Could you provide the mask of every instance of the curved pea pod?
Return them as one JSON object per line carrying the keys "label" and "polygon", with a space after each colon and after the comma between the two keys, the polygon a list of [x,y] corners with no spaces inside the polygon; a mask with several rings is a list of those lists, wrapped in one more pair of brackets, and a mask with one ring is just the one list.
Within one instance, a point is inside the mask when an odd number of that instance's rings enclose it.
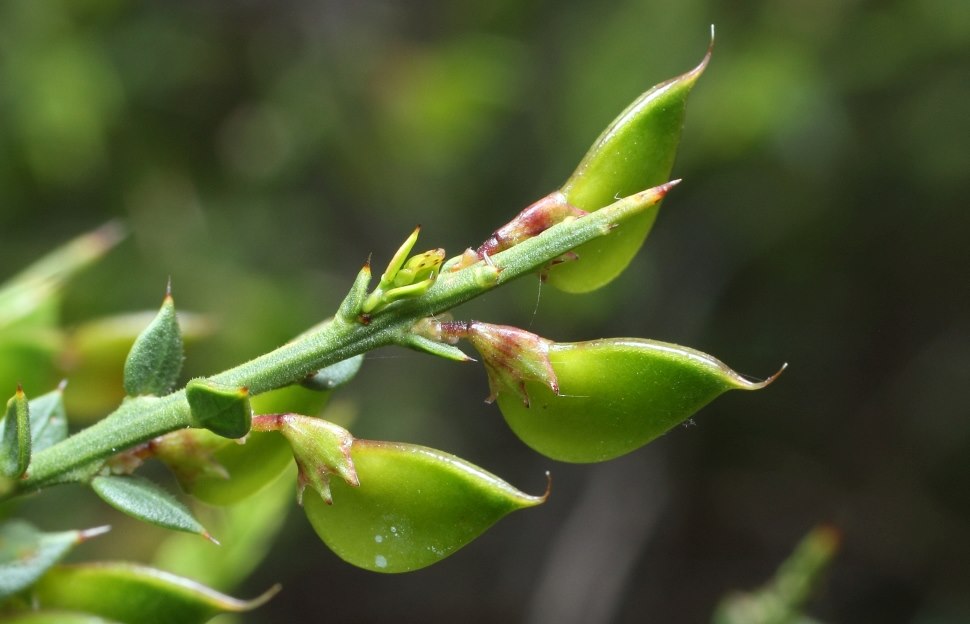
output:
{"label": "curved pea pod", "polygon": [[402,443],[355,440],[350,453],[361,485],[353,488],[338,478],[331,483],[333,503],[329,506],[315,493],[308,492],[304,500],[304,508],[313,528],[330,549],[348,563],[376,572],[395,573],[420,569],[445,558],[472,540],[510,512],[542,503],[548,494],[533,496],[522,493],[504,481],[453,455],[425,447]]}
{"label": "curved pea pod", "polygon": [[[616,118],[594,143],[572,175],[560,189],[569,205],[590,212],[605,207],[618,199],[669,181],[684,121],[688,95],[707,65],[710,57],[710,48],[701,63],[691,71],[655,86],[643,94]],[[554,265],[549,269],[548,282],[560,290],[573,293],[589,292],[605,285],[617,277],[626,267],[641,247],[655,220],[659,207],[659,203],[625,223],[609,235],[584,244],[573,250],[579,260]]]}
{"label": "curved pea pod", "polygon": [[93,563],[80,565],[63,565],[52,568],[32,589],[32,600],[39,609],[61,609],[92,614],[125,624],[202,624],[218,614],[249,611],[265,603],[280,589],[277,585],[252,601],[239,600],[222,594],[188,579],[147,567],[124,563]]}
{"label": "curved pea pod", "polygon": [[517,436],[536,451],[556,460],[577,463],[588,463],[609,460],[638,449],[687,419],[716,397],[729,390],[758,390],[770,384],[780,372],[762,383],[749,381],[713,357],[689,348],[644,339],[618,338],[575,343],[553,343],[549,348],[549,358],[558,382],[558,395],[549,385],[528,380],[524,381],[529,400],[528,407],[515,391],[500,392],[497,401],[505,419]]}

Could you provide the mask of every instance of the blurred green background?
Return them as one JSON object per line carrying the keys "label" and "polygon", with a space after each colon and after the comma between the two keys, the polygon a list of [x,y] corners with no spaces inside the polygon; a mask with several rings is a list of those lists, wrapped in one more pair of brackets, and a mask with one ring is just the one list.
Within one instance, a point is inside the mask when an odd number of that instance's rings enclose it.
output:
{"label": "blurred green background", "polygon": [[[692,95],[676,175],[686,180],[667,200],[647,245],[623,277],[592,296],[565,296],[528,278],[457,311],[457,316],[523,326],[556,340],[642,335],[711,352],[740,371],[766,377],[786,360],[791,367],[769,391],[723,397],[686,426],[627,458],[595,467],[558,464],[530,452],[508,431],[495,408],[481,404],[487,392],[483,371],[400,350],[372,353],[355,382],[339,396],[341,410],[356,412],[355,435],[421,443],[457,453],[529,491],[541,491],[547,468],[554,474],[553,496],[544,507],[511,516],[457,555],[425,571],[387,578],[341,564],[318,540],[294,504],[270,552],[241,585],[220,587],[248,597],[280,580],[284,593],[242,621],[685,622],[706,621],[723,594],[761,584],[811,525],[831,521],[843,534],[843,548],[810,611],[824,622],[970,623],[970,290],[970,114],[970,4],[964,0],[765,0],[433,2],[423,1],[134,2],[127,0],[5,0],[0,12],[0,279],[64,241],[114,218],[126,224],[131,234],[114,252],[69,283],[61,314],[68,329],[103,315],[156,308],[170,275],[179,309],[205,313],[213,333],[190,347],[185,376],[211,373],[269,349],[332,313],[369,252],[380,266],[417,222],[423,224],[423,243],[455,253],[482,240],[517,210],[560,185],[604,126],[642,90],[695,66],[707,46],[709,23],[718,26],[713,61]],[[48,531],[107,520],[116,532],[80,548],[79,558],[149,558],[163,531],[134,524],[66,487],[31,503],[37,524]],[[99,383],[120,392],[120,379],[89,374],[67,391],[96,415]],[[22,380],[33,397],[57,382],[59,369],[34,377],[5,370],[2,389]],[[91,507],[64,513],[71,500]]]}

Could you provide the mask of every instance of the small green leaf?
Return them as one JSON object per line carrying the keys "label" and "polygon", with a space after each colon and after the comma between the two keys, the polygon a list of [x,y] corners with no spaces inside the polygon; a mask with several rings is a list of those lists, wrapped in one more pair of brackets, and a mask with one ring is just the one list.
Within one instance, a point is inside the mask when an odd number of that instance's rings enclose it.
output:
{"label": "small green leaf", "polygon": [[161,396],[171,391],[178,379],[184,357],[181,333],[171,292],[167,292],[160,310],[153,320],[135,341],[128,355],[124,368],[124,387],[128,396],[150,395]]}
{"label": "small green leaf", "polygon": [[193,426],[207,429],[218,435],[228,438],[240,438],[250,431],[252,411],[249,400],[249,394],[247,388],[229,388],[205,379],[196,379],[189,382],[186,387],[186,397],[190,407]]}
{"label": "small green leaf", "polygon": [[364,358],[363,353],[326,367],[309,376],[302,382],[303,386],[313,390],[332,390],[349,382],[357,374],[361,367]]}
{"label": "small green leaf", "polygon": [[474,360],[458,348],[452,345],[414,333],[408,333],[402,340],[402,345],[423,352],[450,360],[460,362],[469,362]]}
{"label": "small green leaf", "polygon": [[425,447],[410,444],[356,440],[353,445],[351,455],[360,483],[360,487],[352,487],[340,479],[332,482],[333,505],[328,505],[316,494],[308,494],[304,502],[306,514],[316,532],[332,551],[347,562],[372,571],[394,573],[420,569],[443,559],[469,542],[510,512],[542,503],[546,498],[526,495],[500,479],[453,455]]}
{"label": "small green leaf", "polygon": [[0,525],[0,601],[31,586],[46,571],[69,552],[77,544],[107,531],[107,526],[85,531],[69,531],[53,533],[43,533],[26,523],[19,520]]}
{"label": "small green leaf", "polygon": [[338,310],[337,316],[343,320],[349,322],[356,322],[363,309],[364,304],[367,298],[369,285],[372,278],[369,260],[367,261],[358,274],[350,290],[341,304]]}
{"label": "small green leaf", "polygon": [[29,409],[32,453],[37,453],[61,441],[67,437],[68,433],[67,419],[63,399],[63,384],[55,390],[29,401]]}
{"label": "small green leaf", "polygon": [[[125,398],[125,388],[116,381],[123,377],[125,361],[133,343],[158,314],[157,309],[106,316],[90,320],[73,327],[67,334],[62,356],[57,361],[61,375],[71,380],[71,391],[64,394],[67,411],[74,423],[94,421],[101,418]],[[215,324],[204,315],[178,310],[179,329],[183,342],[187,346],[211,334],[214,330]]]}
{"label": "small green leaf", "polygon": [[187,507],[159,486],[140,477],[107,475],[95,477],[91,482],[91,487],[105,502],[126,514],[138,519],[161,527],[200,535],[211,541],[213,539],[203,526],[197,521]]}
{"label": "small green leaf", "polygon": [[548,355],[558,380],[558,394],[545,383],[526,381],[525,386],[531,405],[525,406],[517,392],[499,392],[498,404],[508,424],[520,439],[538,452],[557,460],[580,463],[605,461],[636,450],[686,420],[702,407],[724,392],[734,389],[754,390],[766,387],[776,376],[758,384],[747,380],[713,357],[686,347],[642,339],[620,338],[576,343],[553,343]]}
{"label": "small green leaf", "polygon": [[156,567],[175,574],[185,575],[207,585],[224,588],[238,586],[258,567],[275,544],[277,536],[292,508],[292,493],[296,484],[295,471],[288,470],[256,494],[228,507],[200,506],[198,512],[208,526],[222,538],[222,546],[217,546],[188,534],[170,533],[155,551],[151,564]]}
{"label": "small green leaf", "polygon": [[29,403],[22,389],[18,386],[16,393],[7,403],[6,410],[1,423],[3,431],[0,435],[0,477],[7,479],[17,479],[25,473],[29,465],[31,454],[31,437],[29,407]]}
{"label": "small green leaf", "polygon": [[40,609],[63,609],[90,613],[126,624],[202,624],[220,613],[244,612],[265,604],[279,589],[278,585],[254,600],[242,601],[222,594],[188,579],[147,567],[123,563],[96,563],[80,565],[65,565],[53,567],[33,588],[32,598]]}
{"label": "small green leaf", "polygon": [[[655,86],[642,95],[620,114],[595,142],[561,190],[570,205],[589,212],[605,207],[617,199],[666,182],[671,173],[685,118],[687,97],[709,61],[710,49],[700,64],[690,72]],[[549,271],[548,282],[560,290],[575,293],[592,291],[610,282],[624,270],[642,245],[655,220],[659,208],[658,204],[623,225],[606,237],[585,243],[574,250],[579,260],[555,265]]]}

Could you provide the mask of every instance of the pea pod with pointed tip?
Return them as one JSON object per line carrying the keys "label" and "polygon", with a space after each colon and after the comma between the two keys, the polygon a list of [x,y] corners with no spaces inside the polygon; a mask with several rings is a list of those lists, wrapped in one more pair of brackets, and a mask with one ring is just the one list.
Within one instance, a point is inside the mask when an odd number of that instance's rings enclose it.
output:
{"label": "pea pod with pointed tip", "polygon": [[[710,60],[710,48],[701,63],[691,71],[655,86],[643,94],[618,116],[594,143],[572,175],[560,190],[565,202],[588,213],[604,207],[618,199],[669,181],[685,118],[687,97]],[[600,288],[614,279],[624,270],[642,245],[653,224],[659,208],[659,203],[622,226],[608,236],[585,243],[574,250],[579,260],[554,265],[549,271],[548,282],[560,290],[573,293],[587,292]]]}
{"label": "pea pod with pointed tip", "polygon": [[237,613],[251,610],[264,604],[278,592],[280,586],[274,586],[257,598],[247,601],[235,599],[188,579],[148,567],[125,563],[91,563],[76,565],[59,565],[48,571],[32,589],[32,599],[38,609],[60,609],[94,614],[124,624],[165,624],[175,622],[182,624],[201,624],[221,613]]}
{"label": "pea pod with pointed tip", "polygon": [[529,399],[528,407],[518,393],[507,391],[498,393],[498,405],[506,421],[519,438],[535,450],[551,458],[567,462],[588,463],[608,460],[638,449],[687,419],[716,397],[729,390],[757,390],[770,384],[780,372],[763,382],[751,382],[711,356],[689,348],[645,339],[617,338],[574,343],[554,343],[549,346],[549,358],[558,383],[558,393],[546,383],[524,380]]}
{"label": "pea pod with pointed tip", "polygon": [[351,564],[376,572],[395,573],[420,569],[443,559],[475,538],[508,513],[544,502],[546,496],[531,496],[523,493],[497,477],[453,455],[425,447],[401,443],[354,440],[350,455],[360,481],[357,488],[337,478],[331,483],[333,504],[328,505],[317,494],[308,492],[304,500],[304,508],[314,529],[331,550]]}

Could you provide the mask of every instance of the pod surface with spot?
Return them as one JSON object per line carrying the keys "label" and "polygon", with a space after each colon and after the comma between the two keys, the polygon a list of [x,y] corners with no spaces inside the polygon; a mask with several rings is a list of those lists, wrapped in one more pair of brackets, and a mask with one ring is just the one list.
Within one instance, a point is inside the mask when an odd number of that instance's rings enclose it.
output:
{"label": "pod surface with spot", "polygon": [[356,440],[350,452],[361,484],[353,488],[337,478],[332,484],[333,505],[328,505],[317,495],[308,491],[304,500],[305,510],[314,529],[330,549],[347,562],[372,571],[394,573],[420,569],[443,559],[469,542],[510,512],[539,504],[546,498],[524,494],[501,479],[453,455],[425,447],[402,443]]}

